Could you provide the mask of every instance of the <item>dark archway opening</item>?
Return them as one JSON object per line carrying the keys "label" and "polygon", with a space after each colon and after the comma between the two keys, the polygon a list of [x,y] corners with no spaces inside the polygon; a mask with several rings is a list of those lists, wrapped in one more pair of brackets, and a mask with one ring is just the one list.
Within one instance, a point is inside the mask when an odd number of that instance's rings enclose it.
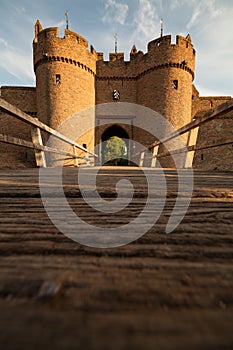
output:
{"label": "dark archway opening", "polygon": [[121,166],[128,166],[129,146],[129,137],[127,132],[123,128],[118,125],[112,125],[105,130],[102,135],[101,140],[102,141],[101,154],[102,164],[108,165]]}

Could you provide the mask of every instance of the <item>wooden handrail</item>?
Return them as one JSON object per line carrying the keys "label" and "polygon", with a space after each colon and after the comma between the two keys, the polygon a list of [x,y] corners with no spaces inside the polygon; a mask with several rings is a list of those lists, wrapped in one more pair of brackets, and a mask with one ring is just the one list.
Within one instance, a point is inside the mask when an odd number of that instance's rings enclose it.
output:
{"label": "wooden handrail", "polygon": [[23,147],[30,148],[35,150],[53,153],[58,154],[65,155],[69,156],[73,158],[83,158],[79,156],[78,156],[74,153],[64,151],[53,148],[46,146],[41,145],[37,145],[32,142],[21,139],[7,135],[0,133],[0,142],[11,144]]}
{"label": "wooden handrail", "polygon": [[0,110],[7,113],[20,120],[35,127],[37,127],[42,130],[71,145],[76,147],[81,150],[95,157],[99,157],[96,154],[83,147],[74,141],[63,135],[62,134],[36,119],[32,117],[6,101],[1,98],[0,99]]}
{"label": "wooden handrail", "polygon": [[157,159],[167,157],[172,155],[185,153],[189,152],[202,150],[207,149],[224,146],[231,144],[233,144],[233,138],[229,139],[227,139],[223,142],[219,143],[218,142],[203,144],[199,146],[195,145],[189,146],[174,150],[162,152],[157,155],[144,156],[144,160],[149,159],[155,158]]}
{"label": "wooden handrail", "polygon": [[[39,153],[48,152],[71,156],[74,159],[83,158],[76,154],[76,148],[77,148],[95,157],[99,157],[96,154],[83,147],[77,143],[41,122],[37,119],[32,117],[9,103],[1,98],[0,99],[0,109],[10,115],[34,127],[33,130],[37,129],[38,133],[42,130],[73,146],[73,153],[60,150],[46,146],[45,146],[37,139],[32,142],[5,135],[0,133],[0,142],[4,142],[33,149]],[[198,146],[190,143],[185,147],[179,149],[175,149],[168,152],[167,151],[158,154],[153,151],[156,147],[157,147],[177,137],[193,130],[195,131],[201,125],[207,122],[223,115],[233,110],[233,99],[230,100],[214,108],[209,110],[203,114],[203,112],[198,113],[193,120],[176,131],[173,132],[168,136],[151,144],[147,149],[153,152],[152,159],[166,157],[170,155],[187,152],[192,152],[199,150],[211,148],[226,145],[233,143],[233,140],[228,139],[220,142],[215,142],[211,144],[205,144]],[[138,155],[144,154],[145,151],[142,151],[134,154],[135,158]],[[148,157],[143,156],[142,163]],[[41,135],[39,135],[39,139],[41,139]]]}
{"label": "wooden handrail", "polygon": [[151,144],[148,148],[150,150],[154,148],[183,134],[213,119],[229,112],[233,110],[233,99],[230,99],[230,100],[214,108],[209,110],[199,117],[197,113],[196,117],[198,117],[179,129],[163,139],[159,141],[157,141]]}

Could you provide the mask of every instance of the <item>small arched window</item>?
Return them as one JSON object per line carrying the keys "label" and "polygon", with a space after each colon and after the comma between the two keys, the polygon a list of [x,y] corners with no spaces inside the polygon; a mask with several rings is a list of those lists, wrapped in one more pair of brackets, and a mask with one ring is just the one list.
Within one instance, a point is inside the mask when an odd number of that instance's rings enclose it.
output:
{"label": "small arched window", "polygon": [[61,78],[60,74],[56,74],[56,83],[58,86],[61,82]]}
{"label": "small arched window", "polygon": [[178,80],[173,80],[173,89],[178,90]]}

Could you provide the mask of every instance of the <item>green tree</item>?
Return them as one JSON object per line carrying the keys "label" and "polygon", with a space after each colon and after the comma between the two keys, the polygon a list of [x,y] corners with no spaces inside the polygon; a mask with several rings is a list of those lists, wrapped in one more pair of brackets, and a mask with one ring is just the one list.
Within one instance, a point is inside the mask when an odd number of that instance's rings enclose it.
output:
{"label": "green tree", "polygon": [[121,164],[121,163],[124,164],[126,160],[125,161],[126,151],[126,144],[123,139],[120,138],[116,136],[113,136],[106,141],[106,143],[104,151],[104,162],[110,162],[114,164],[114,165]]}

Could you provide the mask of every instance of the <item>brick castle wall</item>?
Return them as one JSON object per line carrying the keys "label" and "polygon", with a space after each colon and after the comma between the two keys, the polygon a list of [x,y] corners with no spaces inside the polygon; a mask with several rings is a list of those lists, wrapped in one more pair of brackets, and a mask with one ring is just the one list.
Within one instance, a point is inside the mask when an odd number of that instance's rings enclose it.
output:
{"label": "brick castle wall", "polygon": [[[197,169],[210,170],[218,169],[219,170],[233,170],[233,165],[232,161],[233,157],[233,148],[231,144],[198,151],[195,152],[193,167]],[[233,139],[233,132],[232,134],[233,126],[233,112],[227,114],[209,122],[201,126],[199,130],[197,141],[197,146],[200,147],[207,143],[212,144],[216,142],[220,144],[224,142],[224,140],[229,139]],[[193,87],[192,102],[192,116],[194,117],[197,113],[204,112],[210,109],[214,108],[231,99],[231,96],[216,96],[200,97],[199,93],[195,87]]]}
{"label": "brick castle wall", "polygon": [[[198,169],[209,170],[233,170],[233,141],[231,144],[227,145],[220,146],[212,148],[200,150],[195,152],[194,162],[193,166]],[[233,140],[233,113],[231,112],[222,117],[216,119],[211,121],[207,124],[204,124],[199,130],[197,142],[197,146],[200,146],[206,143],[215,143],[221,144],[228,140]]]}
{"label": "brick castle wall", "polygon": [[[37,113],[36,98],[36,89],[32,87],[11,87],[1,86],[1,98],[14,105],[18,108],[31,115],[32,116],[36,117]],[[0,166],[13,167],[17,166],[20,167],[30,166],[35,166],[35,162],[34,151],[29,149],[4,143],[0,143]],[[26,140],[31,142],[31,137],[30,128],[27,124],[8,115],[0,112],[0,127],[1,133]]]}
{"label": "brick castle wall", "polygon": [[[144,54],[133,47],[130,56],[130,61],[124,61],[124,53],[110,53],[108,62],[103,60],[103,53],[97,53],[92,46],[89,51],[87,40],[73,31],[66,29],[64,38],[59,37],[58,28],[43,28],[38,20],[35,26],[35,36],[33,44],[34,66],[36,77],[36,88],[12,87],[1,87],[1,97],[26,112],[37,117],[43,122],[55,128],[75,113],[98,104],[113,102],[113,90],[117,90],[120,94],[120,102],[136,103],[158,112],[171,122],[176,129],[189,122],[196,113],[213,108],[232,97],[200,97],[198,92],[193,85],[195,66],[195,52],[189,35],[185,38],[177,35],[175,44],[171,44],[171,36],[165,36],[152,41],[148,45],[148,52]],[[232,116],[223,119],[219,119],[201,127],[198,138],[198,144],[219,137],[223,138],[228,132],[232,125]],[[1,144],[1,165],[17,162],[28,165],[35,165],[33,152],[18,147]],[[0,125],[2,132],[17,137],[31,140],[30,129],[27,125],[8,116],[1,114]],[[232,148],[228,146],[223,148],[226,155],[223,160],[216,150],[206,151],[205,156],[197,151],[193,162],[196,168],[210,168],[214,166],[216,157],[223,163],[226,158],[226,167],[231,167],[229,160],[232,155]],[[131,125],[127,126],[122,125],[122,129],[126,131],[129,137],[147,146],[154,141],[153,136],[139,128],[134,128],[133,119]],[[103,126],[95,133],[90,131],[81,137],[77,142],[86,144],[88,148],[93,148],[94,142],[99,143],[108,126]],[[91,124],[94,130],[95,117],[93,112]],[[84,125],[80,124],[70,127],[84,129]],[[114,120],[110,121],[114,124]]]}
{"label": "brick castle wall", "polygon": [[[179,36],[176,39],[176,44],[171,44],[171,36],[165,36],[148,43],[148,51],[145,55],[141,51],[137,52],[136,48],[131,51],[130,62],[124,62],[124,53],[110,54],[109,61],[103,62],[103,56],[100,52],[97,64],[96,91],[96,104],[103,103],[112,102],[112,98],[113,90],[117,90],[120,94],[120,101],[134,103],[150,108],[159,113],[172,123],[175,128],[179,128],[191,120],[192,102],[192,82],[194,77],[195,53],[189,34],[186,38]],[[140,132],[136,129],[134,134],[137,141],[146,145],[150,144],[152,141],[144,131],[142,124]],[[99,131],[96,135],[96,142],[99,143],[101,134]],[[175,81],[177,85],[175,89]]]}

